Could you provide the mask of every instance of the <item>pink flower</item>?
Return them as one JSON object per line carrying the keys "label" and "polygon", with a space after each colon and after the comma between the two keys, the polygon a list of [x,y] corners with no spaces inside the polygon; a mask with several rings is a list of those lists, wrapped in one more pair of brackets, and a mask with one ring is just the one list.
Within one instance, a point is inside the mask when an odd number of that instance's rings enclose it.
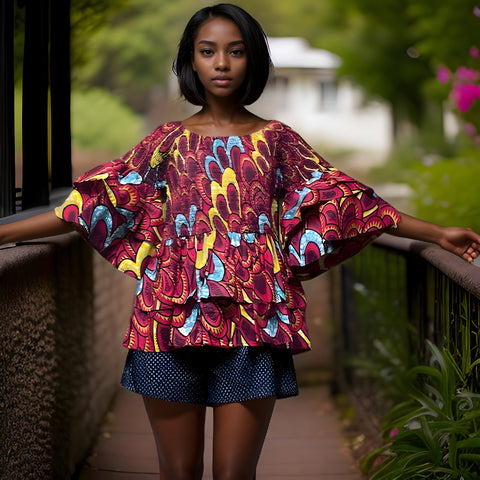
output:
{"label": "pink flower", "polygon": [[468,123],[464,125],[464,129],[467,134],[471,136],[474,136],[477,132],[476,128],[473,124],[469,123]]}
{"label": "pink flower", "polygon": [[467,112],[472,105],[476,98],[480,98],[480,87],[473,84],[468,84],[464,85],[460,84],[456,84],[453,88],[451,93],[452,99],[457,105],[460,111],[463,113]]}
{"label": "pink flower", "polygon": [[470,50],[470,56],[473,58],[479,58],[480,53],[478,48],[474,46],[472,46]]}
{"label": "pink flower", "polygon": [[394,437],[400,433],[398,428],[394,428],[390,431],[389,438],[393,438]]}
{"label": "pink flower", "polygon": [[437,76],[437,80],[442,83],[448,83],[450,79],[450,72],[447,68],[443,67],[441,67],[438,69]]}
{"label": "pink flower", "polygon": [[479,73],[476,71],[463,66],[462,66],[458,68],[456,72],[456,76],[459,80],[467,82],[472,82],[476,81],[479,77]]}

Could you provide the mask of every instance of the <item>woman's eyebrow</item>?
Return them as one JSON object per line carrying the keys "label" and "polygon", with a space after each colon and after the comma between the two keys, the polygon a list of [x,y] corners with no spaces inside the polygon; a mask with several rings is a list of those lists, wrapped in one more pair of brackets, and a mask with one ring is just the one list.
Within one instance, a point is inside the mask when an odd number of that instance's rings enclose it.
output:
{"label": "woman's eyebrow", "polygon": [[[216,45],[216,42],[207,40],[202,40],[198,41],[198,44],[202,44],[214,46]],[[237,40],[235,41],[229,42],[228,46],[232,46],[241,44],[245,44],[243,40]]]}

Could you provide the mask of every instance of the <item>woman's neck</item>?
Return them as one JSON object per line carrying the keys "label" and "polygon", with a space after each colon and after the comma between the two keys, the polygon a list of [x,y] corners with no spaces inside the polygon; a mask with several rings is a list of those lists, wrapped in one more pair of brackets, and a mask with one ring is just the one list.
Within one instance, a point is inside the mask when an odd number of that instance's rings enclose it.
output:
{"label": "woman's neck", "polygon": [[202,108],[197,114],[198,119],[201,119],[207,122],[218,125],[233,124],[244,121],[246,117],[247,119],[253,115],[245,109],[242,105],[236,105],[232,102],[216,102],[214,103],[209,103]]}
{"label": "woman's neck", "polygon": [[207,105],[200,111],[191,117],[186,119],[182,123],[186,128],[202,135],[218,136],[243,135],[250,133],[264,127],[267,122],[259,117],[248,111],[243,106],[234,108],[220,108],[216,106]]}

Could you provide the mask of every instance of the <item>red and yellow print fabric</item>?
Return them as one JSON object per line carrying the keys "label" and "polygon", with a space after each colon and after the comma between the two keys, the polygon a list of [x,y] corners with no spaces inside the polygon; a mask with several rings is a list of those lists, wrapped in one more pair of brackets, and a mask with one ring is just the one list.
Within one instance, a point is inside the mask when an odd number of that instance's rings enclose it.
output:
{"label": "red and yellow print fabric", "polygon": [[147,351],[166,351],[187,345],[210,345],[226,347],[269,344],[298,352],[311,348],[305,318],[305,299],[300,280],[313,277],[356,253],[371,240],[400,221],[398,213],[369,188],[335,169],[315,153],[296,132],[280,122],[273,121],[260,131],[241,137],[206,137],[186,130],[180,122],[171,122],[160,126],[122,158],[98,167],[84,174],[75,182],[73,191],[56,213],[60,218],[74,223],[86,240],[117,268],[138,279],[135,304],[124,346]]}

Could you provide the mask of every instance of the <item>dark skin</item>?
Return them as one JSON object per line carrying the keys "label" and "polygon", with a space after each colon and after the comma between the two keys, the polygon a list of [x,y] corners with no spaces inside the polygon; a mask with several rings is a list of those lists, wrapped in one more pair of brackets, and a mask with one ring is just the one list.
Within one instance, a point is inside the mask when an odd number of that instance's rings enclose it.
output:
{"label": "dark skin", "polygon": [[[238,101],[238,89],[243,80],[248,64],[240,31],[234,23],[223,18],[213,18],[204,23],[197,33],[192,60],[192,65],[205,88],[206,104],[199,112],[182,122],[185,128],[204,136],[242,136],[261,130],[268,122],[245,109]],[[214,480],[255,480],[255,472],[275,403],[274,397],[244,402],[214,405],[213,476]],[[206,405],[170,402],[144,396],[144,402],[152,427],[157,447],[161,480],[200,480],[203,474],[204,430]],[[401,220],[398,226],[388,232],[396,235],[435,243],[470,262],[480,254],[480,236],[468,228],[442,227],[401,213]],[[27,240],[70,232],[74,227],[58,218],[52,211],[29,219],[0,226],[0,244]]]}

